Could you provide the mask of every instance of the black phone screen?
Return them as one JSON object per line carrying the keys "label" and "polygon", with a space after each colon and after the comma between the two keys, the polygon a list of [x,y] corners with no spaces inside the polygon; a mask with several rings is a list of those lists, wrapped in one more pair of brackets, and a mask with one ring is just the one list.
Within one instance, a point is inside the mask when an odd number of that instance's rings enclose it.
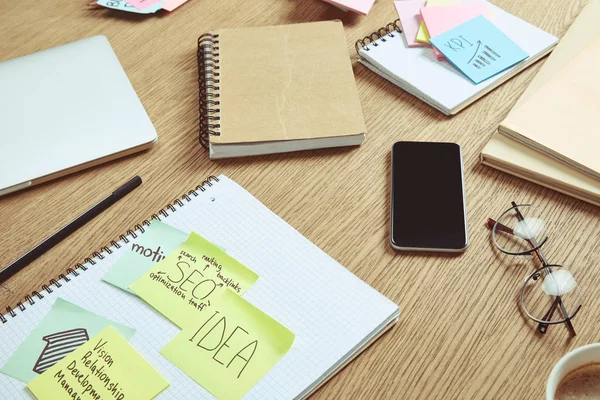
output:
{"label": "black phone screen", "polygon": [[398,142],[393,145],[392,156],[391,234],[391,241],[393,246],[400,249],[419,249],[459,251],[467,247],[467,234],[463,182],[463,174],[461,150],[459,145],[451,143],[411,142]]}

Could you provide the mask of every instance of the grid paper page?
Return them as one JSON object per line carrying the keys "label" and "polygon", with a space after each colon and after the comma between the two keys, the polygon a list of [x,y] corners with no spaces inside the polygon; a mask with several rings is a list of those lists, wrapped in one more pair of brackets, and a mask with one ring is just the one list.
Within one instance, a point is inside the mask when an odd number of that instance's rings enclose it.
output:
{"label": "grid paper page", "polygon": [[[294,398],[304,396],[314,384],[333,371],[339,362],[346,359],[370,338],[398,316],[398,307],[352,274],[296,231],[237,184],[224,176],[220,176],[219,181],[181,206],[174,205],[176,211],[169,211],[169,217],[163,221],[183,231],[195,231],[214,243],[225,248],[229,254],[257,273],[260,279],[242,296],[247,300],[294,332],[296,337],[291,349],[275,367],[246,395],[244,399]],[[58,296],[91,311],[137,330],[130,342],[171,384],[157,399],[211,399],[211,395],[157,352],[180,331],[177,327],[140,299],[101,280],[101,276],[120,256],[126,246],[120,241],[121,248],[94,260],[94,265],[87,264],[87,271],[78,270],[79,276],[68,275],[69,282],[60,281],[61,288],[52,287],[52,293],[43,292],[44,299],[34,298],[35,305],[26,304],[26,311],[16,310],[16,317],[6,316],[9,321],[1,326],[0,364],[2,366],[49,310]],[[33,398],[23,383],[0,373],[0,398]]]}

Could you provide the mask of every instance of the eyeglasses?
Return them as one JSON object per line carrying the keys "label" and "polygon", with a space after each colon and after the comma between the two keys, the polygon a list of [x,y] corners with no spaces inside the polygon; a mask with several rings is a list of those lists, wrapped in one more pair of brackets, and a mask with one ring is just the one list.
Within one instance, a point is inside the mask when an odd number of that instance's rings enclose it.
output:
{"label": "eyeglasses", "polygon": [[559,264],[549,264],[541,248],[548,240],[548,223],[536,212],[535,208],[528,204],[517,204],[512,201],[512,207],[507,210],[496,220],[488,219],[487,225],[491,229],[493,242],[500,251],[506,254],[516,256],[535,254],[542,266],[525,278],[520,294],[520,305],[523,311],[529,318],[538,323],[538,332],[545,334],[549,325],[554,325],[564,323],[573,337],[576,333],[571,321],[581,309],[580,292],[576,281],[571,272]]}

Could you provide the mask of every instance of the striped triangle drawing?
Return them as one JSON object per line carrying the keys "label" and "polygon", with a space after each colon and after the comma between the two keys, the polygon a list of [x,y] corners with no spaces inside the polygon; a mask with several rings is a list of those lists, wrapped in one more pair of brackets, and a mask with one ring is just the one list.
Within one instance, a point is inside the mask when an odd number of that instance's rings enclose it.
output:
{"label": "striped triangle drawing", "polygon": [[80,346],[89,340],[88,334],[86,329],[80,328],[59,332],[49,335],[43,337],[42,340],[47,341],[46,345],[33,368],[34,372],[41,374],[54,365]]}

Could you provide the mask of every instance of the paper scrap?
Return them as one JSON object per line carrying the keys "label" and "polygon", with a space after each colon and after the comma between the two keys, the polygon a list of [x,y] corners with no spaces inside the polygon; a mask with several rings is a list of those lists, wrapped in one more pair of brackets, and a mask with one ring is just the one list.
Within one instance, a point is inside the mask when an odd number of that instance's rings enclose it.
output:
{"label": "paper scrap", "polygon": [[128,4],[132,5],[138,10],[142,11],[152,6],[154,6],[162,0],[128,0]]}
{"label": "paper scrap", "polygon": [[127,244],[127,250],[110,268],[101,279],[121,289],[134,293],[128,287],[142,276],[142,275],[184,243],[188,236],[188,234],[159,221],[153,221],[137,239]]}
{"label": "paper scrap", "polygon": [[117,400],[136,399],[152,399],[170,385],[113,327],[109,326],[44,373],[27,384],[27,388],[33,393],[38,400],[73,399],[113,399]]}
{"label": "paper scrap", "polygon": [[199,384],[219,399],[240,399],[286,354],[294,341],[295,335],[285,327],[230,290],[226,290],[216,301],[217,305],[210,312],[204,313],[190,323],[170,342],[159,352]]}
{"label": "paper scrap", "polygon": [[[418,32],[416,37],[416,41],[422,43],[428,44],[430,36],[427,31],[425,24],[421,21]],[[459,4],[455,1],[451,0],[427,0],[426,7],[431,7],[447,5]]]}
{"label": "paper scrap", "polygon": [[[22,382],[27,383],[44,372],[108,326],[114,326],[128,341],[133,335],[136,330],[102,317],[86,310],[61,298],[57,298],[54,304],[48,313],[25,339],[0,370],[1,372]],[[21,338],[13,338],[18,341]]]}
{"label": "paper scrap", "polygon": [[473,82],[477,84],[509,68],[528,57],[527,53],[485,17],[478,16],[429,40],[449,61]]}
{"label": "paper scrap", "polygon": [[425,6],[426,0],[403,0],[401,1],[393,1],[401,23],[404,38],[408,47],[419,47],[426,46],[427,44],[418,42],[415,40],[422,20],[420,13],[420,9]]}
{"label": "paper scrap", "polygon": [[200,314],[207,313],[213,299],[228,288],[240,295],[256,282],[258,275],[237,261],[222,250],[199,235],[192,232],[182,246],[156,265],[130,286],[131,290],[181,328],[185,327],[188,322],[198,319]]}
{"label": "paper scrap", "polygon": [[163,4],[167,0],[161,0],[157,3],[140,10],[124,0],[97,0],[97,4],[104,7],[117,10],[141,14],[151,14],[163,8]]}
{"label": "paper scrap", "polygon": [[170,12],[171,12],[188,1],[189,0],[164,0],[164,3],[162,4],[162,8]]}
{"label": "paper scrap", "polygon": [[[470,3],[422,8],[420,11],[423,22],[425,25],[430,38],[445,32],[463,23],[480,15],[491,18],[491,13],[484,3],[477,2],[475,3]],[[435,55],[439,59],[444,59],[443,54],[434,48]]]}
{"label": "paper scrap", "polygon": [[370,10],[374,4],[375,0],[324,0],[324,1],[333,5],[345,11],[350,11],[358,13],[358,14],[367,15]]}

